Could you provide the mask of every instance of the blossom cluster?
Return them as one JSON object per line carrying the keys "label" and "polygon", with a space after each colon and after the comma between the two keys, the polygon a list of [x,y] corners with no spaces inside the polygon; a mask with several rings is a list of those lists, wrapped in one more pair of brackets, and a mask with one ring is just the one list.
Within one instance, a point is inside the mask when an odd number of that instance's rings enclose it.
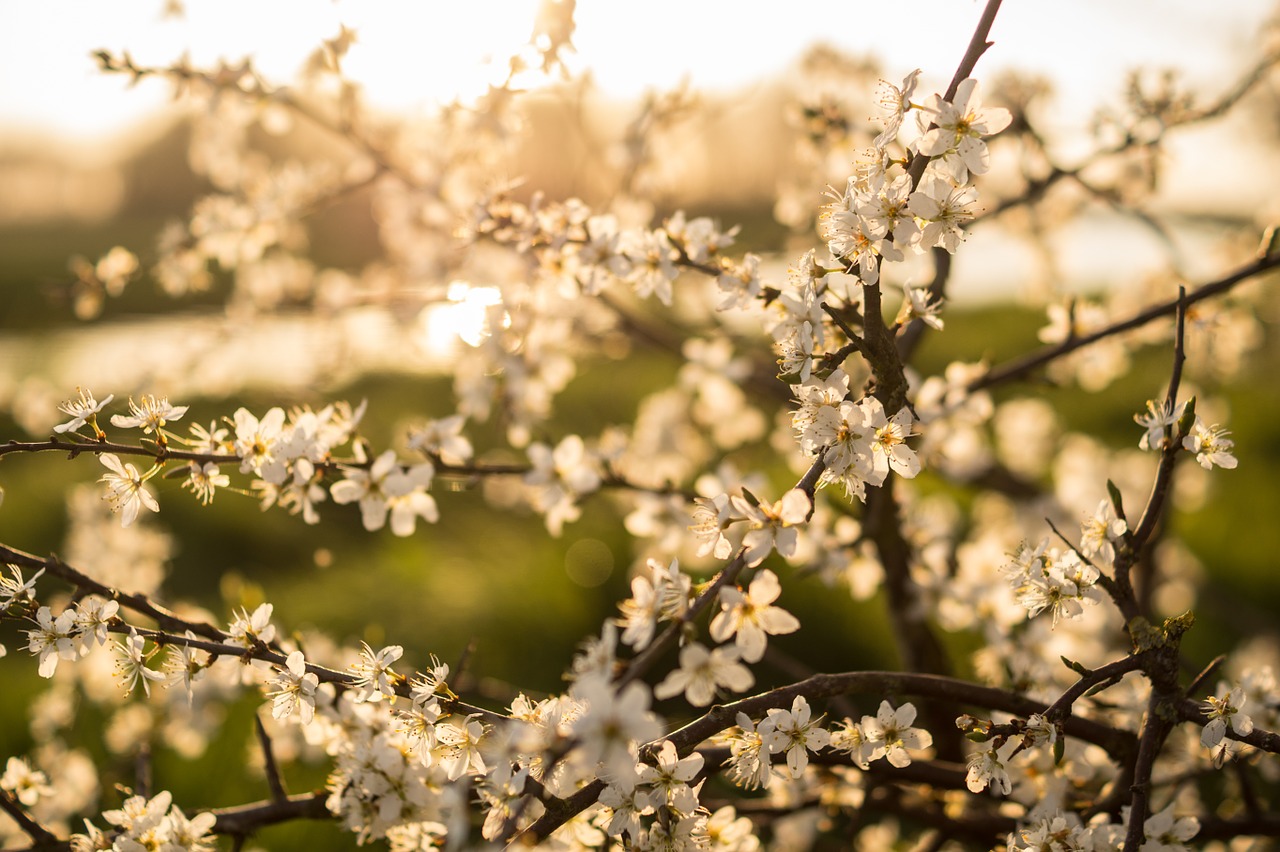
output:
{"label": "blossom cluster", "polygon": [[[188,409],[148,395],[137,405],[130,400],[131,415],[112,415],[111,424],[120,429],[140,428],[164,447],[171,441],[183,446],[193,458],[187,463],[184,484],[205,506],[232,483],[221,464],[239,462],[239,472],[252,477],[247,487],[258,494],[264,509],[277,504],[311,524],[320,523],[318,505],[330,498],[337,504],[357,503],[366,530],[380,530],[390,518],[392,532],[401,536],[412,535],[419,517],[434,524],[439,515],[434,499],[429,493],[435,470],[430,457],[464,464],[472,454],[469,442],[460,434],[462,419],[455,417],[422,425],[410,438],[410,447],[428,456],[428,460],[404,465],[392,449],[369,461],[362,443],[353,444],[354,458],[342,461],[333,451],[352,442],[365,409],[338,402],[318,410],[270,408],[261,418],[241,407],[224,424],[193,425],[187,435],[179,435],[164,427],[182,417]],[[108,470],[101,480],[107,488],[104,497],[126,527],[136,522],[143,509],[158,513],[160,504],[146,483],[165,469],[163,456],[144,473],[112,452],[99,451],[101,462]],[[94,433],[94,442],[105,443],[108,437],[95,420],[113,396],[96,401],[90,391],[81,389],[79,399],[66,402],[61,409],[73,418],[55,428],[55,432],[76,436],[87,425]],[[326,472],[343,474],[325,489]]]}
{"label": "blossom cluster", "polygon": [[1013,559],[1002,570],[1019,603],[1026,608],[1030,617],[1048,611],[1055,626],[1061,618],[1079,618],[1085,606],[1098,604],[1104,598],[1097,582],[1101,575],[1097,567],[1085,561],[1075,549],[1062,552],[1048,547],[1048,539],[1044,539],[1034,548],[1024,543],[1013,555]]}

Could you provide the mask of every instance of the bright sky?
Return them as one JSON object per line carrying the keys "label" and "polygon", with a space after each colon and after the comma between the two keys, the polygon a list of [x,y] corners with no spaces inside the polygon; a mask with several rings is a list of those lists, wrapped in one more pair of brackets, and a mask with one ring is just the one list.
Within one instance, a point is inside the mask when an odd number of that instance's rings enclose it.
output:
{"label": "bright sky", "polygon": [[[140,63],[168,64],[187,51],[196,65],[252,54],[271,80],[288,82],[311,50],[343,24],[356,29],[359,41],[349,56],[348,71],[366,83],[366,94],[380,106],[410,106],[477,90],[485,78],[480,63],[489,55],[499,60],[527,40],[538,0],[186,0],[186,19],[162,19],[163,0],[0,0],[0,128],[49,131],[83,141],[120,130],[163,107],[169,95],[167,85],[150,81],[130,90],[123,79],[100,76],[88,54],[94,49],[129,50]],[[928,0],[873,4],[867,0],[646,0],[642,3],[578,0],[577,63],[591,68],[603,90],[631,96],[651,87],[671,87],[687,75],[696,87],[725,88],[767,77],[790,64],[806,45],[822,40],[853,50],[875,52],[893,75],[923,67],[922,89],[944,87],[984,6],[979,0]],[[1227,81],[1256,50],[1257,33],[1269,5],[1252,0],[1218,0],[1209,12],[1202,0],[1071,0],[1008,0],[991,35],[996,44],[979,65],[979,76],[1007,66],[1035,70],[1052,78],[1063,96],[1065,122],[1084,121],[1086,108],[1118,93],[1126,69],[1143,64],[1178,65],[1196,81]]]}

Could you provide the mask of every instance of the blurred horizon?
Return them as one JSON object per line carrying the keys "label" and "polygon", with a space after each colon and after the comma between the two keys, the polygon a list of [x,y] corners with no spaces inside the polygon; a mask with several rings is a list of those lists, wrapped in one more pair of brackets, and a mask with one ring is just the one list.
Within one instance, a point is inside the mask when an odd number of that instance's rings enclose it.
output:
{"label": "blurred horizon", "polygon": [[[270,4],[165,0],[120,5],[94,0],[64,0],[50,4],[7,5],[0,9],[0,183],[10,190],[0,197],[0,225],[21,219],[13,194],[43,194],[47,203],[30,210],[40,220],[56,211],[61,193],[80,202],[64,206],[72,219],[99,220],[111,214],[121,191],[109,171],[173,132],[175,107],[170,83],[100,73],[91,54],[99,48],[133,56],[140,64],[164,67],[186,57],[198,68],[252,57],[256,68],[274,86],[292,86],[320,43],[348,31],[356,34],[342,65],[374,115],[417,115],[453,100],[474,101],[503,69],[503,61],[529,39],[539,0],[483,0],[473,4],[349,3],[312,4],[291,0]],[[910,6],[909,36],[894,38],[886,29],[860,26],[858,9],[834,0],[814,0],[742,14],[741,5],[656,0],[637,15],[619,5],[580,0],[567,65],[572,74],[588,73],[596,105],[617,114],[650,93],[686,87],[748,117],[751,129],[777,130],[778,118],[752,109],[794,78],[804,56],[819,44],[878,64],[891,82],[915,67],[924,68],[920,92],[942,90],[983,7],[973,1],[923,0]],[[1014,71],[1049,87],[1037,119],[1069,156],[1088,150],[1088,127],[1100,106],[1119,104],[1130,69],[1177,70],[1205,100],[1221,95],[1243,70],[1276,20],[1276,6],[1247,0],[1223,0],[1209,16],[1193,0],[1108,4],[1103,0],[1082,0],[1065,16],[1033,4],[1008,4],[997,16],[990,49],[979,62],[977,76],[987,82]],[[1218,189],[1234,206],[1267,204],[1266,184],[1280,181],[1274,162],[1253,155],[1263,175]],[[1202,197],[1225,176],[1190,171],[1165,188],[1174,203]],[[71,164],[60,192],[17,193],[51,163]],[[1222,134],[1189,146],[1222,145]],[[1035,36],[1051,27],[1052,41]]]}
{"label": "blurred horizon", "polygon": [[[94,369],[99,343],[74,346],[47,331],[72,319],[67,305],[46,298],[71,282],[70,256],[96,257],[117,244],[148,253],[166,221],[186,218],[196,200],[214,189],[189,164],[194,110],[172,96],[168,82],[100,73],[89,54],[95,47],[128,52],[138,63],[165,66],[185,55],[199,67],[250,55],[265,78],[306,97],[299,75],[317,44],[350,24],[357,34],[342,68],[363,84],[371,115],[390,122],[404,111],[421,115],[429,98],[466,97],[493,75],[493,58],[521,50],[534,23],[536,0],[444,5],[334,3],[307,7],[283,0],[266,9],[241,3],[187,2],[185,19],[161,19],[165,3],[67,2],[0,9],[0,241],[10,263],[0,278],[10,318],[22,316],[27,333],[11,326],[4,337],[10,383],[63,364],[53,382]],[[664,0],[625,20],[615,5],[579,0],[569,69],[587,80],[553,83],[523,99],[524,130],[494,182],[524,180],[519,195],[538,189],[551,198],[578,197],[603,209],[616,189],[616,160],[645,97],[686,83],[698,99],[670,128],[648,176],[659,214],[681,209],[743,227],[737,250],[770,253],[770,274],[783,274],[790,240],[812,241],[812,234],[795,234],[777,220],[774,203],[794,161],[796,99],[806,58],[821,54],[814,42],[828,43],[827,59],[875,64],[890,81],[917,66],[925,67],[917,99],[945,85],[981,9],[980,3],[930,0],[912,6],[919,31],[902,40],[836,22],[858,18],[850,4],[810,0],[750,15],[720,2],[679,7]],[[997,103],[1020,86],[1048,85],[1052,93],[1033,103],[1037,126],[1054,135],[1058,160],[1071,163],[1095,109],[1122,101],[1127,67],[1177,65],[1203,103],[1228,92],[1256,49],[1265,10],[1243,0],[1226,0],[1208,21],[1193,2],[1110,4],[1082,0],[1069,20],[1046,20],[1044,10],[1017,3],[1002,9],[977,73],[985,101]],[[1059,278],[1081,291],[1140,286],[1172,256],[1190,280],[1220,270],[1226,236],[1280,220],[1280,164],[1273,151],[1280,111],[1271,97],[1210,128],[1187,128],[1171,139],[1159,190],[1146,209],[1168,220],[1164,234],[1097,204],[1051,240]],[[957,258],[950,298],[955,305],[1017,299],[1043,260],[1029,240],[995,222],[972,229],[967,250]],[[353,269],[376,258],[380,250],[369,193],[360,192],[310,220],[312,260],[323,267]],[[297,121],[277,136],[263,122],[253,143],[276,157],[319,162],[334,149],[325,132]],[[126,341],[168,301],[134,287],[103,319]],[[451,92],[413,71],[432,49],[458,70]],[[414,42],[432,13],[446,16],[430,40]],[[994,188],[1017,178],[1005,166],[984,178]],[[186,303],[194,322],[208,321],[208,305]],[[1251,164],[1247,170],[1213,167],[1225,156]],[[816,183],[803,196],[821,205],[823,186]],[[1030,33],[1051,26],[1054,36],[1047,44]],[[42,124],[45,116],[63,117],[65,125]],[[237,18],[251,17],[258,26],[236,26]]]}

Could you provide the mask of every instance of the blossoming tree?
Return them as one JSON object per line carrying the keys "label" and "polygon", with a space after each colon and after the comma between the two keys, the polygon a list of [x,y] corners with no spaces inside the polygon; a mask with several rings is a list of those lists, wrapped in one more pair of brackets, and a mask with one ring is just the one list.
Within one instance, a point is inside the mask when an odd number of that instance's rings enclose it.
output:
{"label": "blossoming tree", "polygon": [[[1126,113],[1110,117],[1093,152],[1073,162],[1056,160],[1014,84],[997,99],[974,77],[1000,3],[988,0],[958,69],[926,69],[869,91],[856,69],[796,93],[798,163],[777,215],[812,241],[784,262],[735,250],[736,229],[682,211],[659,217],[643,190],[647,137],[672,105],[648,103],[612,203],[596,207],[495,183],[506,141],[519,132],[522,79],[559,73],[573,33],[572,0],[544,0],[529,50],[476,108],[452,107],[427,124],[391,124],[364,111],[342,65],[353,35],[346,30],[317,50],[307,87],[276,87],[251,64],[145,66],[107,50],[96,55],[102,71],[132,79],[163,78],[197,106],[191,158],[213,189],[141,259],[125,247],[77,267],[77,311],[90,316],[145,270],[174,299],[202,292],[229,275],[228,309],[238,316],[288,309],[318,321],[374,305],[409,313],[480,294],[485,327],[452,366],[453,408],[381,447],[361,431],[366,404],[249,407],[232,400],[212,423],[192,423],[172,388],[69,389],[53,433],[0,444],[0,459],[30,453],[98,480],[95,502],[112,512],[116,530],[137,535],[170,500],[193,499],[215,514],[236,491],[312,526],[356,510],[364,530],[401,536],[444,535],[455,490],[483,487],[495,513],[534,510],[557,537],[601,499],[623,506],[637,548],[629,595],[565,663],[562,691],[535,684],[496,704],[463,665],[409,652],[399,643],[343,647],[322,631],[295,632],[288,599],[218,617],[169,597],[158,577],[27,552],[45,543],[0,542],[0,614],[14,626],[3,670],[30,668],[51,687],[30,703],[36,750],[9,757],[0,784],[10,840],[43,849],[209,849],[291,820],[332,820],[359,843],[383,842],[398,850],[535,844],[564,849],[862,848],[1163,849],[1279,833],[1280,703],[1275,642],[1254,642],[1191,672],[1181,642],[1195,622],[1191,610],[1162,614],[1155,597],[1175,561],[1169,510],[1181,472],[1236,468],[1235,444],[1183,376],[1198,358],[1224,369],[1265,290],[1244,290],[1280,265],[1273,234],[1247,234],[1260,248],[1207,282],[1160,281],[1163,296],[1134,307],[1079,298],[1051,303],[1042,345],[1007,363],[953,363],[932,375],[916,368],[926,337],[942,333],[953,256],[976,221],[1045,214],[1065,189],[1139,215],[1134,194],[1153,187],[1165,138],[1228,113],[1273,72],[1272,53],[1216,102],[1135,81]],[[260,704],[254,728],[267,791],[229,808],[175,799],[138,745],[135,776],[117,798],[99,788],[90,750],[69,743],[78,713],[128,726],[130,708],[208,708],[246,696]],[[774,636],[804,637],[787,591],[814,582],[881,597],[901,669],[817,672],[774,651]],[[1042,382],[1104,387],[1139,345],[1167,352],[1161,392],[1129,426],[1143,459],[1051,437],[1058,428]],[[557,430],[560,398],[583,363],[625,356],[642,345],[680,358],[673,383],[642,399],[634,423],[590,435]],[[315,268],[301,238],[307,216],[366,189],[373,191],[383,255],[362,269]],[[325,164],[272,159],[250,131],[281,116],[318,126],[341,143]],[[282,780],[309,749],[326,763],[324,787],[290,795]],[[1014,178],[990,195],[982,182],[1004,157]],[[494,446],[480,445],[475,425],[501,423]],[[872,129],[852,117],[863,102],[879,110]],[[952,73],[943,91],[925,95],[922,81]],[[843,171],[821,201],[828,163]],[[1047,475],[1053,460],[1088,476]],[[160,492],[173,479],[191,496]],[[977,637],[975,653],[950,638]]]}

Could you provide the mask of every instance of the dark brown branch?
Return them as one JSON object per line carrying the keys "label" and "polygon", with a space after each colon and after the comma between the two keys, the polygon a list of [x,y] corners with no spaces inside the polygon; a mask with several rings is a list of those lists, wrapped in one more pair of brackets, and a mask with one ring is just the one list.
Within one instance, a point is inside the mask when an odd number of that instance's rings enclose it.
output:
{"label": "dark brown branch", "polygon": [[678,621],[674,622],[638,654],[630,660],[613,682],[618,689],[645,675],[655,662],[674,644],[686,625],[695,620],[716,598],[721,588],[733,583],[746,566],[743,550],[725,566],[686,610]]}
{"label": "dark brown branch", "polygon": [[[928,288],[929,302],[940,302],[946,298],[948,284],[952,268],[952,255],[944,249],[936,247],[931,251],[934,267],[934,277]],[[899,332],[897,343],[900,356],[904,363],[911,359],[928,329],[928,325],[918,317],[913,319]]]}
{"label": "dark brown branch", "polygon": [[[1229,725],[1224,736],[1273,754],[1280,754],[1280,733],[1273,732],[1255,727],[1251,734],[1237,734]],[[1209,720],[1207,712],[1201,702],[1186,697],[1176,707],[1179,719],[1201,726],[1208,724]]]}
{"label": "dark brown branch", "polygon": [[[1162,447],[1162,453],[1155,480],[1146,506],[1129,540],[1134,551],[1140,551],[1147,543],[1162,515],[1171,484],[1177,454],[1186,431],[1180,422],[1174,428],[1166,446]],[[1180,297],[1176,310],[1177,316],[1173,365],[1167,394],[1165,400],[1165,411],[1176,411],[1178,393],[1185,356],[1185,319],[1186,307],[1185,292],[1180,287]]]}
{"label": "dark brown branch", "polygon": [[30,816],[12,794],[7,790],[0,789],[0,810],[6,813],[31,840],[33,849],[47,848],[59,844],[58,838]]}
{"label": "dark brown branch", "polygon": [[0,543],[0,561],[29,568],[42,569],[84,591],[94,593],[119,602],[121,606],[151,619],[165,629],[181,632],[190,631],[195,634],[216,641],[226,639],[226,634],[212,625],[183,618],[153,602],[146,595],[126,593],[102,584],[63,562],[55,556],[41,558]]}
{"label": "dark brown branch", "polygon": [[233,455],[204,453],[179,450],[166,446],[159,446],[154,449],[140,446],[102,441],[69,441],[53,436],[47,441],[37,442],[20,442],[11,440],[0,446],[0,457],[12,453],[64,452],[72,459],[83,453],[99,455],[103,453],[149,457],[160,463],[169,460],[191,461],[205,463],[241,463],[241,457]]}
{"label": "dark brown branch", "polygon": [[325,805],[328,794],[324,790],[311,793],[297,795],[278,801],[270,801],[212,810],[216,818],[213,831],[219,834],[238,836],[246,836],[264,827],[297,819],[329,820],[334,818]]}
{"label": "dark brown branch", "polygon": [[[1024,717],[1046,710],[1043,704],[1013,692],[971,683],[959,679],[925,674],[886,672],[853,672],[837,674],[819,674],[797,683],[728,704],[715,706],[703,716],[666,736],[684,756],[711,737],[737,724],[737,714],[743,713],[752,718],[760,717],[771,709],[789,707],[798,694],[814,700],[849,694],[916,696],[947,701],[954,707],[960,704],[978,706]],[[538,844],[567,821],[595,802],[606,785],[598,779],[567,798],[548,801],[543,815],[514,841]],[[1134,734],[1090,720],[1073,717],[1065,721],[1066,734],[1101,746],[1118,759],[1122,759],[1136,751]]]}
{"label": "dark brown branch", "polygon": [[288,796],[279,767],[275,759],[272,743],[260,716],[256,712],[254,718],[256,735],[263,754],[264,764],[264,771],[273,802],[278,803],[286,801]]}
{"label": "dark brown branch", "polygon": [[1147,652],[1142,652],[1091,670],[1070,687],[1044,711],[1044,715],[1052,721],[1071,718],[1071,711],[1075,702],[1096,685],[1118,678],[1127,673],[1140,670],[1146,662]]}
{"label": "dark brown branch", "polygon": [[1133,772],[1133,780],[1129,787],[1130,805],[1128,827],[1124,847],[1136,849],[1144,839],[1144,824],[1149,815],[1149,804],[1151,788],[1151,775],[1157,757],[1172,726],[1161,717],[1160,708],[1161,700],[1157,691],[1153,689],[1140,735],[1138,752]]}
{"label": "dark brown branch", "polygon": [[[964,55],[961,60],[944,96],[944,100],[949,101],[953,100],[961,82],[970,76],[979,59],[993,43],[988,40],[991,27],[1001,4],[1001,0],[988,0]],[[913,189],[917,186],[931,158],[918,155],[911,160],[908,171]]]}
{"label": "dark brown branch", "polygon": [[[1011,209],[1032,204],[1042,199],[1050,188],[1064,179],[1071,179],[1095,197],[1100,198],[1123,212],[1133,214],[1142,212],[1120,206],[1114,197],[1114,191],[1095,186],[1082,178],[1082,174],[1091,167],[1111,157],[1124,154],[1136,148],[1136,139],[1126,138],[1118,143],[1096,150],[1079,161],[1077,165],[1068,167],[1049,162],[1049,172],[1038,179],[1030,179],[1021,195],[1005,199],[975,217],[966,225],[966,229],[983,220],[994,218]],[[1170,131],[1208,121],[1222,116],[1233,107],[1258,84],[1265,80],[1267,72],[1280,61],[1280,52],[1273,52],[1266,55],[1240,77],[1232,87],[1214,103],[1204,109],[1185,113],[1163,124],[1160,133],[1161,140]],[[1033,139],[1041,153],[1046,149],[1042,136],[1027,123],[1022,131]]]}
{"label": "dark brown branch", "polygon": [[[287,655],[278,643],[267,644],[259,642],[250,647],[227,643],[228,634],[209,624],[187,620],[150,601],[146,596],[126,593],[100,583],[53,557],[42,559],[0,543],[0,561],[31,568],[42,568],[82,589],[119,602],[121,606],[155,621],[164,629],[156,630],[132,626],[121,620],[116,620],[108,629],[112,632],[125,634],[132,630],[160,645],[179,645],[201,650],[215,656],[265,661],[279,667],[285,667]],[[452,712],[467,715],[476,714],[491,722],[505,722],[507,716],[454,699],[442,699],[441,703]],[[314,673],[320,681],[351,688],[357,679],[352,675],[307,662],[306,671]],[[396,685],[397,694],[411,698],[407,681]],[[203,638],[192,638],[187,632]]]}
{"label": "dark brown branch", "polygon": [[971,393],[1021,378],[1063,356],[1099,341],[1145,325],[1153,321],[1176,313],[1180,301],[1188,307],[1199,302],[1228,291],[1241,282],[1266,271],[1280,267],[1280,252],[1255,260],[1220,279],[1203,285],[1188,293],[1184,299],[1175,298],[1152,306],[1126,319],[1112,324],[1089,334],[1072,338],[991,369],[984,375],[969,383],[967,390]]}
{"label": "dark brown branch", "polygon": [[1268,837],[1280,837],[1280,814],[1270,813],[1263,813],[1242,818],[1226,819],[1207,815],[1198,817],[1201,826],[1194,838],[1197,844],[1212,840],[1232,840],[1236,838],[1253,836]]}

